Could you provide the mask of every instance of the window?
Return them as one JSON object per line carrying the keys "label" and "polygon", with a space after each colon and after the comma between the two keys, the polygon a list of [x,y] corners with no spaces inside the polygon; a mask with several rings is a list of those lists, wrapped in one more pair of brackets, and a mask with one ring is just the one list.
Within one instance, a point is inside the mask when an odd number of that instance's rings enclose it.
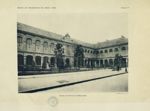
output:
{"label": "window", "polygon": [[96,51],[96,54],[99,54],[99,51]]}
{"label": "window", "polygon": [[43,44],[43,47],[45,51],[48,47],[48,42],[45,41]]}
{"label": "window", "polygon": [[29,37],[26,41],[27,47],[29,47],[30,48],[32,44],[32,41]]}
{"label": "window", "polygon": [[33,63],[33,56],[28,55],[26,58],[26,64],[28,65],[32,65]]}
{"label": "window", "polygon": [[115,52],[118,52],[118,48],[115,48]]}
{"label": "window", "polygon": [[35,46],[36,44],[36,49],[39,49],[40,45],[40,41],[38,40],[36,40]]}
{"label": "window", "polygon": [[41,57],[40,56],[36,56],[35,59],[37,65],[41,65]]}
{"label": "window", "polygon": [[19,44],[23,43],[22,42],[22,37],[18,36],[18,40],[17,38]]}
{"label": "window", "polygon": [[126,50],[126,47],[122,47],[121,50]]}
{"label": "window", "polygon": [[101,50],[100,53],[103,53],[103,50]]}
{"label": "window", "polygon": [[111,49],[109,49],[109,52],[113,52],[113,50]]}
{"label": "window", "polygon": [[24,65],[24,56],[19,54],[18,57],[18,65]]}
{"label": "window", "polygon": [[51,43],[50,46],[50,50],[54,49],[54,43]]}
{"label": "window", "polygon": [[109,51],[105,50],[105,54],[106,53]]}

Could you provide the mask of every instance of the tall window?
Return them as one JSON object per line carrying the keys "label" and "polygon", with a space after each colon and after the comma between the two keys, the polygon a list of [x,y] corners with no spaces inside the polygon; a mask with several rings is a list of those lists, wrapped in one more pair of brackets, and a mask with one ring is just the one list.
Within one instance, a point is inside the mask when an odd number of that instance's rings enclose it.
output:
{"label": "tall window", "polygon": [[36,65],[41,65],[41,57],[40,56],[37,56],[35,57]]}
{"label": "tall window", "polygon": [[24,65],[24,56],[19,54],[18,57],[18,65]]}
{"label": "tall window", "polygon": [[36,40],[35,47],[36,45],[36,50],[40,48],[40,41],[38,40]]}
{"label": "tall window", "polygon": [[32,65],[33,61],[33,56],[29,55],[26,57],[26,64],[28,65]]}
{"label": "tall window", "polygon": [[118,52],[118,48],[115,48],[115,52]]}
{"label": "tall window", "polygon": [[106,53],[109,51],[105,50],[105,54]]}
{"label": "tall window", "polygon": [[19,47],[21,45],[23,41],[22,42],[22,37],[18,36],[17,40]]}
{"label": "tall window", "polygon": [[44,51],[45,50],[47,50],[48,46],[48,42],[45,41],[43,44]]}
{"label": "tall window", "polygon": [[122,51],[126,50],[126,47],[122,47],[121,50],[124,50]]}
{"label": "tall window", "polygon": [[103,50],[101,50],[100,53],[103,53]]}
{"label": "tall window", "polygon": [[32,44],[32,39],[29,38],[26,40],[27,48],[30,48]]}
{"label": "tall window", "polygon": [[113,52],[113,50],[111,49],[109,49],[109,52]]}

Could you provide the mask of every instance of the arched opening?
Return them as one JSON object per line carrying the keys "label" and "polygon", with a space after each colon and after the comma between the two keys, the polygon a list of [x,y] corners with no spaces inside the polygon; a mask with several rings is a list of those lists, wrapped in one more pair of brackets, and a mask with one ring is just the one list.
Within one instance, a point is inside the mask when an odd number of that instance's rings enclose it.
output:
{"label": "arched opening", "polygon": [[113,50],[111,49],[109,49],[109,52],[113,52]]}
{"label": "arched opening", "polygon": [[127,65],[126,58],[122,58],[121,65],[123,67],[127,67]]}
{"label": "arched opening", "polygon": [[120,50],[117,48],[115,48],[115,52],[118,52]]}
{"label": "arched opening", "polygon": [[26,57],[26,65],[33,65],[33,56],[29,55]]}
{"label": "arched opening", "polygon": [[18,58],[18,65],[24,65],[24,59],[23,55],[20,55],[19,53]]}
{"label": "arched opening", "polygon": [[105,67],[108,67],[109,66],[108,61],[109,60],[105,60]]}
{"label": "arched opening", "polygon": [[40,46],[40,40],[36,40],[35,44],[36,50],[36,51],[39,50]]}
{"label": "arched opening", "polygon": [[35,57],[36,65],[41,65],[41,57],[40,56],[37,56]]}
{"label": "arched opening", "polygon": [[96,60],[96,66],[99,67],[99,60]]}
{"label": "arched opening", "polygon": [[44,56],[46,57],[43,57],[43,61],[42,68],[44,69],[48,69],[49,68],[48,57]]}
{"label": "arched opening", "polygon": [[113,60],[111,59],[109,59],[109,66],[112,67],[113,65]]}
{"label": "arched opening", "polygon": [[88,60],[85,60],[85,67],[87,67]]}
{"label": "arched opening", "polygon": [[55,57],[52,57],[50,60],[51,66],[54,66],[55,64]]}
{"label": "arched opening", "polygon": [[32,39],[28,38],[27,38],[26,42],[27,50],[31,48],[32,43]]}
{"label": "arched opening", "polygon": [[23,70],[24,60],[24,56],[19,54],[18,57],[18,71],[22,71]]}
{"label": "arched opening", "polygon": [[103,60],[100,60],[100,67],[104,67]]}
{"label": "arched opening", "polygon": [[66,61],[66,67],[69,67],[70,66],[70,62],[69,58],[66,58],[65,63]]}
{"label": "arched opening", "polygon": [[35,64],[33,60],[33,56],[29,55],[26,57],[26,66],[27,64],[26,69],[29,70],[33,70],[33,69],[35,65]]}
{"label": "arched opening", "polygon": [[124,51],[126,50],[126,47],[122,47],[121,50]]}

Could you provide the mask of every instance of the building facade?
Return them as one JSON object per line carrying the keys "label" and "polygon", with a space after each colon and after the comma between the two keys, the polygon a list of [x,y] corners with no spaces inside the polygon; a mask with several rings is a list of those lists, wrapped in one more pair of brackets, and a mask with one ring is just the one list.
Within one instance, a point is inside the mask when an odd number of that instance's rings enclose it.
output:
{"label": "building facade", "polygon": [[[122,61],[123,61],[122,67],[124,66],[128,66],[128,39],[124,37],[123,36],[117,39],[112,40],[108,40],[104,42],[100,42],[95,44],[91,44],[76,40],[71,38],[69,34],[63,35],[56,34],[48,31],[46,31],[30,26],[21,23],[17,23],[17,33],[18,63],[18,71],[23,72],[21,71],[42,70],[48,70],[57,69],[58,67],[58,63],[60,63],[60,59],[57,56],[58,53],[61,53],[62,65],[62,67],[67,69],[68,68],[73,69],[77,67],[84,68],[102,68],[113,67],[115,63],[115,59],[116,55],[118,55],[122,57]],[[56,46],[61,46],[59,47]]]}

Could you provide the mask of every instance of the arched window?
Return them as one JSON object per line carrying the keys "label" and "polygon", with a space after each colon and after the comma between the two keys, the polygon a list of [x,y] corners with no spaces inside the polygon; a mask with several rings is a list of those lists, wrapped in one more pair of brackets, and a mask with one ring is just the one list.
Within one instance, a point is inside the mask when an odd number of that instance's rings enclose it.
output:
{"label": "arched window", "polygon": [[111,59],[109,59],[109,65],[113,66],[111,65],[113,65],[113,60]]}
{"label": "arched window", "polygon": [[48,47],[48,42],[45,41],[43,44],[43,47],[45,51]]}
{"label": "arched window", "polygon": [[113,52],[113,50],[111,49],[109,49],[109,52]]}
{"label": "arched window", "polygon": [[24,65],[24,59],[23,55],[20,55],[19,53],[18,58],[18,65]]}
{"label": "arched window", "polygon": [[32,65],[33,63],[33,56],[29,55],[26,57],[26,64],[28,65]]}
{"label": "arched window", "polygon": [[55,58],[53,57],[50,59],[51,65],[55,65]]}
{"label": "arched window", "polygon": [[69,58],[66,58],[66,65],[67,67],[70,66],[70,62]]}
{"label": "arched window", "polygon": [[21,45],[23,41],[23,38],[19,36],[18,35],[17,41],[19,45]]}
{"label": "arched window", "polygon": [[29,47],[30,48],[32,44],[32,39],[28,38],[26,41],[27,47]]}
{"label": "arched window", "polygon": [[103,50],[101,50],[100,53],[103,53]]}
{"label": "arched window", "polygon": [[41,65],[41,57],[40,56],[37,56],[35,57],[36,65]]}
{"label": "arched window", "polygon": [[40,48],[40,40],[36,40],[35,45],[37,50],[38,49]]}
{"label": "arched window", "polygon": [[119,51],[118,48],[115,48],[115,52],[118,52]]}
{"label": "arched window", "polygon": [[106,53],[109,51],[105,50],[105,54]]}
{"label": "arched window", "polygon": [[124,50],[122,51],[126,50],[126,47],[122,47],[121,50]]}

